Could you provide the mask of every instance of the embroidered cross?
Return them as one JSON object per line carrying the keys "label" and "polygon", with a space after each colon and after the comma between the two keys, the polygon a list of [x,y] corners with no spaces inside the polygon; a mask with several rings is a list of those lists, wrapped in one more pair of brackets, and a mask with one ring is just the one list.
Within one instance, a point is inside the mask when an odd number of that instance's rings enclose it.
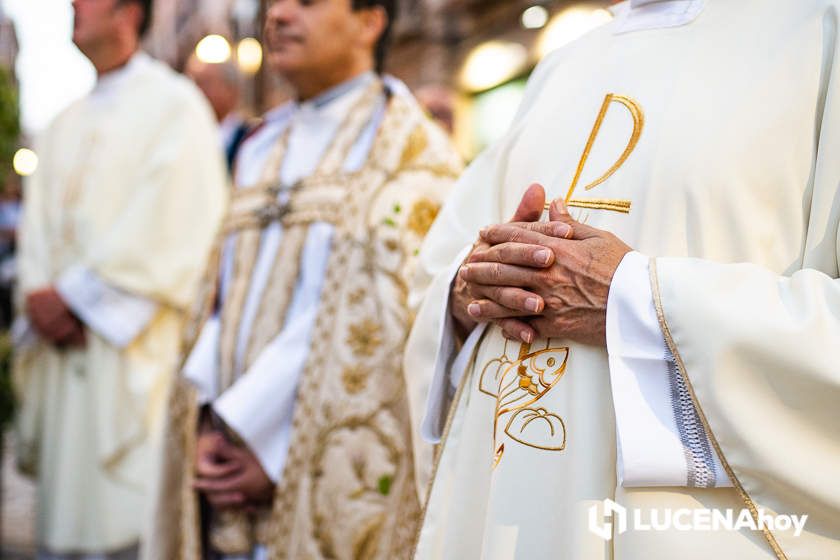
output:
{"label": "embroidered cross", "polygon": [[[637,145],[644,126],[644,114],[639,104],[629,97],[611,93],[606,95],[584,149],[571,185],[565,197],[565,202],[567,206],[580,208],[613,211],[623,213],[630,213],[631,201],[622,199],[572,198],[575,192],[582,173],[611,103],[619,103],[627,108],[633,119],[633,130],[627,146],[616,162],[599,178],[583,188],[588,191],[603,183],[617,171],[626,161]],[[546,203],[545,210],[549,209],[551,203]]]}

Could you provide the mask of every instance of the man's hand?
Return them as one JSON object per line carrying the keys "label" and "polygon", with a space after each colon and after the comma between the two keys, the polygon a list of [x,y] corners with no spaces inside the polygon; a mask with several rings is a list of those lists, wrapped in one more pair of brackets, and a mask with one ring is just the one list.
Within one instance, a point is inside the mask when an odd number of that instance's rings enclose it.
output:
{"label": "man's hand", "polygon": [[[601,345],[606,344],[606,307],[610,286],[617,267],[631,248],[611,233],[574,222],[561,200],[552,203],[548,224],[511,224],[495,226],[483,230],[482,239],[491,247],[474,253],[458,275],[468,284],[482,285],[486,300],[475,302],[477,314],[472,315],[480,320],[498,322],[506,336],[531,343],[538,335],[545,338],[562,337],[588,344]],[[511,313],[511,301],[501,295],[518,289],[518,302],[536,298],[544,306],[530,318],[521,318],[524,313]],[[550,249],[553,255],[548,266],[539,251],[540,247]],[[571,238],[567,239],[557,227],[562,224],[571,227]]]}
{"label": "man's hand", "polygon": [[250,507],[270,503],[274,493],[274,484],[263,470],[259,461],[249,449],[230,442],[221,432],[213,430],[203,430],[199,435],[197,448],[195,489],[205,494],[211,506],[218,510]]}
{"label": "man's hand", "polygon": [[[478,313],[480,303],[495,300],[499,305],[499,312],[505,311],[505,317],[518,317],[540,313],[543,305],[539,298],[529,298],[530,294],[518,288],[498,286],[489,286],[474,282],[469,282],[460,273],[454,280],[450,296],[450,305],[455,319],[462,334],[471,331],[479,321],[487,320]],[[533,183],[526,191],[510,223],[537,223],[543,213],[545,202],[545,192],[542,186]],[[539,247],[534,249],[533,259],[546,261],[542,266],[548,266],[553,259],[552,251]],[[474,255],[487,251],[490,247],[486,240],[480,238],[464,262],[469,263]],[[567,226],[563,225],[564,231],[568,231]]]}
{"label": "man's hand", "polygon": [[26,295],[26,312],[40,336],[58,346],[85,346],[85,330],[83,324],[75,316],[56,290],[51,286]]}

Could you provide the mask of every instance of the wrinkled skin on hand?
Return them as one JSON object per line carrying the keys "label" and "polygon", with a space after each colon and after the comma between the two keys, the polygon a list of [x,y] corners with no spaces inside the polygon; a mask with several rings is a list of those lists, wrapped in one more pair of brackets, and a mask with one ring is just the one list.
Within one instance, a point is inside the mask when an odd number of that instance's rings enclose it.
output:
{"label": "wrinkled skin on hand", "polygon": [[[632,249],[611,233],[574,221],[561,200],[552,202],[547,223],[513,223],[491,226],[481,231],[482,246],[471,253],[459,272],[459,282],[464,284],[463,293],[481,295],[467,305],[467,312],[474,322],[493,322],[499,325],[507,337],[529,343],[538,338],[565,338],[586,344],[606,346],[606,307],[613,276],[623,258]],[[525,193],[537,200],[538,195]]]}

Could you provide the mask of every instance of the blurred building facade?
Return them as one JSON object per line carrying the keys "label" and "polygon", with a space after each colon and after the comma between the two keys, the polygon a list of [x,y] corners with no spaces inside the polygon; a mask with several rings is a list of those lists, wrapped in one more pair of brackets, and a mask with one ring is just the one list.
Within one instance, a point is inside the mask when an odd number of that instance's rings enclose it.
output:
{"label": "blurred building facade", "polygon": [[[612,17],[606,9],[615,0],[402,0],[387,69],[414,90],[427,86],[450,88],[453,92],[456,140],[465,156],[471,157],[505,130],[520,100],[525,81],[536,63],[549,51],[577,37]],[[235,58],[241,41],[261,37],[262,19],[269,0],[159,0],[155,22],[147,47],[156,56],[180,69],[203,37],[213,34],[224,36],[231,46],[231,56]],[[243,72],[246,112],[258,114],[288,98],[284,85],[265,68]]]}

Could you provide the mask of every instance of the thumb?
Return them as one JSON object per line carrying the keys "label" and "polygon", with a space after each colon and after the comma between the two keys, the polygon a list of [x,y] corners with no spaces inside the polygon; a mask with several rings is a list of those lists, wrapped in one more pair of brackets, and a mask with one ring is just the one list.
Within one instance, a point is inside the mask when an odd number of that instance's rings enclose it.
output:
{"label": "thumb", "polygon": [[511,221],[514,222],[534,222],[539,220],[543,213],[545,202],[545,190],[540,184],[534,183],[526,190]]}

